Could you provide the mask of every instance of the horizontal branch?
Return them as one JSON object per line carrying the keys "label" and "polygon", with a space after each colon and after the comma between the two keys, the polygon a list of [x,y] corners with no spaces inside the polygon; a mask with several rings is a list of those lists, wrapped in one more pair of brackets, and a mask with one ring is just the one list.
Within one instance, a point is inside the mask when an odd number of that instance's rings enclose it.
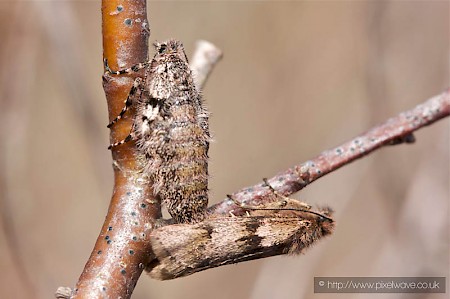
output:
{"label": "horizontal branch", "polygon": [[[394,145],[402,143],[410,143],[414,142],[413,132],[450,115],[450,93],[448,89],[445,92],[433,97],[409,111],[403,112],[396,116],[345,143],[332,149],[323,152],[314,158],[278,174],[268,180],[269,184],[280,193],[287,196],[299,191],[321,177],[373,152],[387,145]],[[244,204],[251,205],[259,205],[268,202],[273,192],[267,186],[264,182],[245,188],[233,194],[234,199]],[[242,215],[244,210],[234,205],[233,201],[228,198],[208,209],[210,214],[227,214],[231,212],[237,215]]]}

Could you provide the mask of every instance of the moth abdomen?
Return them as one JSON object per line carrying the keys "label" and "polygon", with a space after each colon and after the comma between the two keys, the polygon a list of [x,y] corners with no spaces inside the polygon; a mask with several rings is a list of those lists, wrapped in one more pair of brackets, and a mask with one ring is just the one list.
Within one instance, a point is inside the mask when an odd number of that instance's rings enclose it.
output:
{"label": "moth abdomen", "polygon": [[[169,212],[174,219],[178,222],[189,222],[198,221],[202,219],[207,206],[208,198],[208,153],[209,137],[207,133],[198,123],[195,118],[192,119],[189,113],[181,114],[178,111],[171,116],[178,114],[182,120],[172,120],[167,138],[167,142],[160,148],[160,156],[161,162],[157,168],[153,168],[152,175],[155,185],[157,193],[166,205]],[[168,111],[175,110],[181,110],[179,109],[171,109]]]}

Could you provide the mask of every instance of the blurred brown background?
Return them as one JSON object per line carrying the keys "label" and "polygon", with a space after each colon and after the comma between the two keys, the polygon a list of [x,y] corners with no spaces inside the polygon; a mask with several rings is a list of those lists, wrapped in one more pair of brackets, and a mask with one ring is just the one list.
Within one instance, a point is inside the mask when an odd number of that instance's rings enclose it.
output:
{"label": "blurred brown background", "polygon": [[[211,124],[215,139],[210,152],[211,204],[222,200],[225,195],[308,159],[439,93],[449,85],[449,1],[244,2],[148,2],[152,41],[174,37],[183,41],[190,57],[197,39],[205,39],[217,44],[225,53],[206,86],[204,96],[212,113]],[[100,3],[87,1],[3,2],[0,8],[0,205],[0,265],[1,269],[0,298],[51,298],[59,285],[73,286],[84,267],[106,214],[112,187],[111,155],[108,149],[107,109],[101,84],[102,62]],[[417,132],[417,144],[385,148],[316,182],[295,196],[314,204],[327,204],[336,209],[337,232],[300,257],[277,257],[213,269],[174,281],[159,282],[142,275],[132,298],[332,298],[341,296],[313,294],[313,276],[449,276],[449,119]],[[345,298],[423,298],[427,295],[352,294]],[[443,294],[428,297],[444,298]]]}

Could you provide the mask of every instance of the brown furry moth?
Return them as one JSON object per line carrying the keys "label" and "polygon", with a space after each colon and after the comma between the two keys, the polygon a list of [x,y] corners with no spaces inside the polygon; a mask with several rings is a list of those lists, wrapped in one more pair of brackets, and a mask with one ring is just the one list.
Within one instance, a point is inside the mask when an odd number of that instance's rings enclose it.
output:
{"label": "brown furry moth", "polygon": [[173,39],[162,43],[155,43],[156,53],[151,61],[141,63],[124,70],[112,71],[105,60],[105,68],[107,72],[116,75],[136,72],[145,68],[145,76],[136,78],[121,112],[108,126],[109,128],[120,119],[131,106],[135,109],[132,128],[130,134],[123,140],[109,145],[110,149],[132,140],[136,141],[138,151],[144,159],[143,171],[148,174],[153,183],[154,194],[160,197],[163,202],[167,207],[169,213],[177,223],[196,222],[203,219],[208,202],[208,151],[210,139],[207,108],[203,106],[202,99],[195,86],[182,43]]}
{"label": "brown furry moth", "polygon": [[204,270],[224,265],[282,254],[298,254],[321,238],[331,234],[334,228],[334,221],[331,217],[332,212],[328,207],[317,211],[305,210],[305,204],[296,200],[290,199],[269,204],[248,210],[247,216],[241,216],[219,217],[209,216],[201,222],[193,224],[179,224],[164,226],[153,231],[150,238],[155,257],[146,268],[153,279],[166,280],[186,276]]}

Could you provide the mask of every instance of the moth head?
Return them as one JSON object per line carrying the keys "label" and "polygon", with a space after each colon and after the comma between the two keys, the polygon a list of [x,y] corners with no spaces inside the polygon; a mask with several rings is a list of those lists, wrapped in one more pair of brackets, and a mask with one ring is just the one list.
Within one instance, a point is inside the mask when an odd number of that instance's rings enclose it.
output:
{"label": "moth head", "polygon": [[172,56],[178,57],[185,61],[188,64],[188,60],[186,56],[183,44],[179,41],[174,39],[169,39],[168,41],[162,42],[161,43],[155,42],[154,44],[157,54],[162,55],[166,55],[169,57],[174,57]]}

